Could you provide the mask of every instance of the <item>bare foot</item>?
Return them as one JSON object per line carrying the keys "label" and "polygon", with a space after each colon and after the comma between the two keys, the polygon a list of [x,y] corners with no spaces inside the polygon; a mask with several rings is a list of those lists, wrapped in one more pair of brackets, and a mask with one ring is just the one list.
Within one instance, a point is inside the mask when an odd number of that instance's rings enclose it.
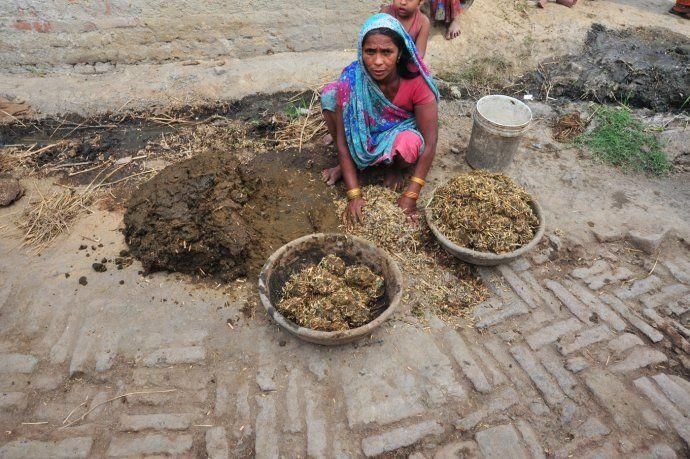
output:
{"label": "bare foot", "polygon": [[570,7],[574,6],[577,2],[577,0],[556,0],[556,3],[569,7]]}
{"label": "bare foot", "polygon": [[404,177],[402,172],[398,167],[389,166],[386,171],[384,177],[383,185],[395,191],[404,188]]}
{"label": "bare foot", "polygon": [[539,8],[545,8],[546,4],[548,0],[538,0],[538,2],[537,4]]}
{"label": "bare foot", "polygon": [[328,146],[332,144],[333,142],[333,138],[330,133],[323,135],[322,141],[324,146]]}
{"label": "bare foot", "polygon": [[342,173],[340,165],[336,166],[322,171],[322,178],[325,183],[330,186],[334,185],[338,181],[342,178]]}
{"label": "bare foot", "polygon": [[458,37],[461,33],[459,21],[459,17],[458,15],[448,26],[447,31],[445,37],[448,40],[454,39],[454,38]]}

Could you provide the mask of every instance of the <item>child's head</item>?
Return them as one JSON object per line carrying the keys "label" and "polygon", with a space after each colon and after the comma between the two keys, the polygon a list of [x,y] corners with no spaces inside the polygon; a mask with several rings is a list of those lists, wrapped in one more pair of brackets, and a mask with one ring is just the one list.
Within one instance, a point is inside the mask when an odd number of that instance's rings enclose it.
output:
{"label": "child's head", "polygon": [[405,18],[413,15],[423,2],[425,0],[393,0],[393,7],[399,17]]}

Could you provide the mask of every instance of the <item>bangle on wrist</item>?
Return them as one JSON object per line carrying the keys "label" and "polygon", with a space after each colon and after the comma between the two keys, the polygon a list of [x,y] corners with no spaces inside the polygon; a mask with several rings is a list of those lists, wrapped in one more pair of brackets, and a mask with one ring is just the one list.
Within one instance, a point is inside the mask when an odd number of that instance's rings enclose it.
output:
{"label": "bangle on wrist", "polygon": [[402,196],[412,199],[416,201],[419,197],[419,193],[410,191],[406,191],[402,193]]}
{"label": "bangle on wrist", "polygon": [[357,187],[349,190],[347,190],[346,195],[348,200],[350,201],[359,198],[363,197],[362,196],[361,188]]}
{"label": "bangle on wrist", "polygon": [[410,181],[419,184],[421,188],[422,187],[426,184],[425,180],[415,176],[411,176],[413,177],[410,177]]}

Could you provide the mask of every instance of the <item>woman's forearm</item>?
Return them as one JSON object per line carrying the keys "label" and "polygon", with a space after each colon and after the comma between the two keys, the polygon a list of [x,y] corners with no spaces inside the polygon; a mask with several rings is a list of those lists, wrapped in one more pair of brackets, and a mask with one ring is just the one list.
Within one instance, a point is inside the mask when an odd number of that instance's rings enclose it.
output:
{"label": "woman's forearm", "polygon": [[337,107],[336,112],[336,129],[337,137],[336,142],[338,153],[339,164],[341,168],[342,176],[348,190],[359,187],[356,167],[350,153],[344,134],[344,127],[341,107]]}

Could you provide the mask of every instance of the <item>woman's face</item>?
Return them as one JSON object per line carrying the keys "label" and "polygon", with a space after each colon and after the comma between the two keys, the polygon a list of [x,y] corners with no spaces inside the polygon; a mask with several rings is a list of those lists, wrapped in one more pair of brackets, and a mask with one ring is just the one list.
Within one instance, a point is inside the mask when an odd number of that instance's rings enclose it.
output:
{"label": "woman's face", "polygon": [[395,75],[397,71],[396,66],[400,51],[390,37],[380,34],[372,34],[367,37],[362,45],[363,59],[365,66],[367,70],[374,80],[379,81],[383,81]]}

